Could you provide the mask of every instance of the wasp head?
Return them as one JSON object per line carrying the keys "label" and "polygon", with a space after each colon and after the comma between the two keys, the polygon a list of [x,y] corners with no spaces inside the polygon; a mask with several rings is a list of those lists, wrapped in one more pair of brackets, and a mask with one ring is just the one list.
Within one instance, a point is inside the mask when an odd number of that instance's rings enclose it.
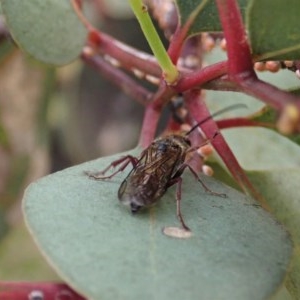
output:
{"label": "wasp head", "polygon": [[136,198],[135,196],[131,196],[131,197],[127,195],[128,196],[123,196],[120,200],[120,202],[124,205],[128,207],[132,214],[136,214],[138,213],[144,208],[148,207],[148,206],[144,204],[142,199]]}
{"label": "wasp head", "polygon": [[135,213],[139,212],[142,207],[142,206],[137,204],[133,202],[131,202],[130,205],[130,209],[132,214],[137,214]]}

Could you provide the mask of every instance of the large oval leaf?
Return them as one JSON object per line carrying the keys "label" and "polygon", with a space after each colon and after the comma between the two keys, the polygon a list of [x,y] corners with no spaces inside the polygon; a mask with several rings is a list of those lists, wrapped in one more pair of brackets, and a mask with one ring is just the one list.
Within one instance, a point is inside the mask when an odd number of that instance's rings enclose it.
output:
{"label": "large oval leaf", "polygon": [[29,228],[40,247],[62,277],[79,292],[93,299],[200,299],[265,299],[269,297],[283,280],[292,250],[292,246],[288,236],[282,227],[248,197],[210,178],[202,177],[212,190],[226,193],[227,199],[207,194],[191,174],[184,175],[182,210],[187,224],[192,228],[193,236],[187,239],[171,238],[163,234],[161,229],[165,226],[179,226],[175,211],[174,188],[170,189],[158,205],[149,211],[133,216],[119,203],[116,196],[118,188],[127,171],[107,182],[90,180],[83,171],[101,170],[120,155],[97,160],[73,167],[46,177],[31,185],[26,191],[24,201],[24,211]]}
{"label": "large oval leaf", "polygon": [[[212,32],[215,31],[222,31],[222,27],[220,23],[218,14],[218,10],[214,0],[205,1],[208,2],[204,4],[204,1],[194,0],[176,0],[176,4],[177,4],[180,22],[183,27],[186,22],[190,19],[195,18],[189,30],[189,35],[197,34],[198,33],[208,31]],[[244,16],[248,1],[248,0],[238,0],[242,14]],[[201,10],[199,9],[203,4],[203,8]],[[197,10],[196,16],[194,15]]]}
{"label": "large oval leaf", "polygon": [[[242,16],[246,19],[247,33],[248,31],[253,54],[256,60],[294,60],[299,59],[300,51],[300,30],[298,24],[298,20],[299,0],[290,0],[288,4],[281,0],[273,0],[271,4],[269,0],[238,0]],[[191,0],[176,0],[180,21],[182,26],[188,21],[194,18],[188,34],[191,35],[206,31],[222,31],[222,27],[219,20],[218,11],[215,2],[211,0],[207,1]]]}
{"label": "large oval leaf", "polygon": [[287,2],[280,0],[274,0],[271,2],[268,0],[252,0],[247,11],[246,17],[250,40],[253,53],[257,60],[297,60],[300,56],[300,38],[299,15],[299,0],[290,0]]}
{"label": "large oval leaf", "polygon": [[18,45],[36,59],[48,64],[61,65],[68,63],[78,57],[84,45],[86,37],[86,31],[73,10],[70,1],[52,0],[32,0],[28,1],[10,0],[1,0],[2,9],[10,32]]}

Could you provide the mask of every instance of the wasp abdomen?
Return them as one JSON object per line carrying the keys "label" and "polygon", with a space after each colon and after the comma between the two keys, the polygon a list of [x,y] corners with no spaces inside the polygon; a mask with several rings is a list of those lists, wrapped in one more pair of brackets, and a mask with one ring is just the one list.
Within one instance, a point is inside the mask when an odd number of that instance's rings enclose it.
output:
{"label": "wasp abdomen", "polygon": [[133,175],[123,181],[119,189],[118,193],[118,197],[121,203],[130,207],[132,213],[136,213],[138,211],[142,208],[146,208],[151,206],[155,204],[162,196],[166,190],[166,183],[161,184],[162,182],[152,175],[150,174],[142,177],[136,177]]}

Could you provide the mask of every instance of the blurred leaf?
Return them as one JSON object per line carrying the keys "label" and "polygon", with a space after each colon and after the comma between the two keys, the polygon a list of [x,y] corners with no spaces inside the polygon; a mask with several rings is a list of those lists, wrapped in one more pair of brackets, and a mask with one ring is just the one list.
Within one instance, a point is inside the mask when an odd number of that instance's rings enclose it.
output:
{"label": "blurred leaf", "polygon": [[102,0],[104,4],[103,7],[104,11],[105,9],[105,14],[111,17],[112,18],[121,19],[125,19],[132,18],[134,15],[128,1],[120,0]]}
{"label": "blurred leaf", "polygon": [[[189,35],[193,35],[198,33],[207,31],[211,32],[216,31],[223,31],[219,20],[218,11],[216,6],[215,1],[209,0],[202,10],[198,14],[194,22],[189,31]],[[177,6],[178,7],[181,24],[183,26],[199,6],[202,5],[203,0],[202,1],[196,0],[176,0]],[[244,15],[246,7],[248,0],[238,0],[239,5],[243,15]]]}
{"label": "blurred leaf", "polygon": [[0,280],[54,280],[58,279],[57,275],[51,269],[42,257],[35,244],[34,244],[23,223],[22,223],[12,229],[0,243]]}
{"label": "blurred leaf", "polygon": [[5,149],[9,148],[9,139],[5,129],[1,123],[1,119],[0,121],[0,143],[1,147],[5,148]]}
{"label": "blurred leaf", "polygon": [[29,1],[9,0],[1,0],[2,9],[10,32],[18,45],[36,59],[48,64],[59,65],[67,64],[78,57],[86,40],[86,30],[77,17],[72,8],[70,1],[52,0],[33,0]]}
{"label": "blurred leaf", "polygon": [[[247,29],[249,36],[254,57],[259,60],[295,60],[300,58],[300,30],[298,24],[299,19],[298,12],[299,4],[298,0],[292,0],[287,3],[280,0],[275,0],[271,3],[267,0],[240,0],[238,1],[242,15],[245,16]],[[214,1],[209,1],[198,14],[194,22],[189,31],[189,36],[202,32],[222,31],[217,9]],[[196,0],[176,0],[181,24],[184,25],[194,12],[203,3]]]}
{"label": "blurred leaf", "polygon": [[30,157],[26,155],[20,155],[13,158],[11,162],[10,170],[9,175],[6,179],[6,184],[5,189],[1,195],[2,199],[1,204],[0,202],[0,207],[6,208],[10,206],[17,200],[19,195],[23,192],[24,186],[26,183],[26,179],[28,175],[30,164]]}
{"label": "blurred leaf", "polygon": [[13,43],[9,40],[2,40],[0,44],[0,64],[4,62],[7,57],[12,53],[13,53],[13,50],[15,50],[15,47]]}
{"label": "blurred leaf", "polygon": [[[270,72],[257,72],[257,76],[262,80],[272,84],[276,86],[281,89],[289,91],[295,90],[299,89],[299,78],[295,74],[295,73],[290,71],[286,69],[283,69],[278,72],[274,73]],[[235,103],[239,100],[241,102],[247,101],[247,107],[248,105],[250,110],[253,105],[257,109],[257,103],[261,103],[259,107],[263,107],[263,103],[254,98],[250,96],[240,93],[235,92],[213,91],[210,90],[205,93],[210,93],[215,95],[221,95],[226,97],[226,104],[231,103]],[[222,61],[227,59],[227,54],[216,46],[213,50],[205,55],[205,61],[207,64],[211,64]],[[219,97],[215,96],[216,100],[222,98],[219,96]],[[250,114],[246,110],[245,115]],[[232,97],[234,100],[230,101]],[[246,100],[250,99],[251,101]]]}
{"label": "blurred leaf", "polygon": [[300,96],[300,89],[298,86],[297,88],[292,89],[289,91],[295,95]]}
{"label": "blurred leaf", "polygon": [[8,225],[5,219],[5,213],[2,209],[1,207],[0,214],[0,244],[3,237],[4,237],[8,230]]}
{"label": "blurred leaf", "polygon": [[[270,129],[278,133],[279,134],[281,134],[278,130],[276,126],[276,123],[278,119],[278,113],[274,108],[267,106],[263,108],[260,113],[257,114],[250,119],[258,122],[269,123],[274,125],[274,127],[270,127]],[[294,134],[288,135],[283,136],[285,137],[299,145],[300,145],[300,134],[298,133]]]}
{"label": "blurred leaf", "polygon": [[291,0],[287,2],[280,0],[274,0],[271,2],[267,0],[252,0],[249,4],[249,10],[247,10],[246,19],[253,55],[259,60],[295,60],[300,58],[300,38],[299,15],[299,0]]}
{"label": "blurred leaf", "polygon": [[254,115],[251,118],[251,120],[259,122],[274,124],[274,126],[278,117],[278,112],[273,108],[269,106],[264,106],[263,108]]}
{"label": "blurred leaf", "polygon": [[26,191],[24,201],[24,211],[29,228],[43,252],[52,263],[63,278],[81,293],[90,298],[100,299],[199,299],[199,294],[204,299],[252,299],[266,299],[275,291],[284,278],[292,250],[292,246],[286,233],[277,223],[250,198],[210,178],[200,176],[213,191],[226,193],[227,198],[222,198],[205,193],[197,181],[189,174],[184,175],[182,210],[185,220],[194,233],[191,238],[182,240],[165,236],[161,230],[164,226],[180,225],[176,217],[175,188],[171,188],[157,206],[134,217],[117,201],[117,190],[127,171],[106,182],[89,180],[83,171],[101,170],[120,155],[100,159],[67,169],[46,177],[31,185]]}

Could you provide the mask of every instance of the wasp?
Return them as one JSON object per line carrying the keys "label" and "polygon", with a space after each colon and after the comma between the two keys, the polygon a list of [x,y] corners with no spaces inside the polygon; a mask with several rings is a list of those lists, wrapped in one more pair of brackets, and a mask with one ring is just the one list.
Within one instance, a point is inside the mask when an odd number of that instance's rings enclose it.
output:
{"label": "wasp", "polygon": [[[157,203],[162,196],[166,193],[167,189],[175,184],[177,185],[176,195],[177,215],[183,229],[187,231],[191,231],[185,223],[180,209],[181,195],[182,175],[185,169],[189,169],[195,178],[204,188],[209,193],[223,197],[227,195],[217,193],[210,190],[202,181],[196,172],[186,161],[187,155],[200,147],[191,147],[191,142],[189,138],[189,134],[194,131],[197,127],[214,117],[225,112],[241,106],[241,103],[227,107],[204,119],[192,127],[189,131],[184,134],[173,134],[155,139],[146,149],[142,151],[139,157],[128,155],[124,156],[119,159],[112,162],[108,167],[101,171],[96,173],[87,173],[88,177],[98,180],[110,179],[123,170],[131,163],[132,169],[121,184],[118,191],[118,197],[121,203],[128,206],[134,215],[142,209],[151,207]],[[108,176],[104,176],[109,169],[119,166],[117,170]]]}

